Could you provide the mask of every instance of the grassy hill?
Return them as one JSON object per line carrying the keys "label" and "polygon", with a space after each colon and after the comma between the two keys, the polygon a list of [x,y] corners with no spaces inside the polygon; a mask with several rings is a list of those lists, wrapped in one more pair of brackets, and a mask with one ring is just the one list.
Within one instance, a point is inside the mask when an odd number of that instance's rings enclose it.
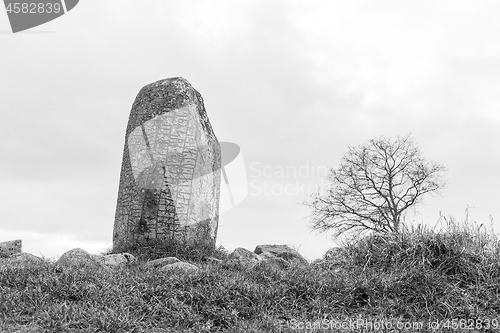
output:
{"label": "grassy hill", "polygon": [[308,266],[294,266],[284,271],[262,263],[248,271],[204,262],[203,258],[210,255],[223,259],[228,253],[221,247],[213,253],[174,253],[181,259],[194,263],[203,268],[195,273],[172,272],[160,274],[144,265],[144,260],[173,253],[143,253],[132,267],[110,271],[82,271],[60,270],[50,263],[34,268],[0,268],[0,331],[5,332],[310,332],[391,332],[403,332],[498,332],[500,328],[500,245],[496,236],[485,228],[451,222],[440,231],[420,227],[393,235],[372,235],[348,241],[341,247],[333,248]]}

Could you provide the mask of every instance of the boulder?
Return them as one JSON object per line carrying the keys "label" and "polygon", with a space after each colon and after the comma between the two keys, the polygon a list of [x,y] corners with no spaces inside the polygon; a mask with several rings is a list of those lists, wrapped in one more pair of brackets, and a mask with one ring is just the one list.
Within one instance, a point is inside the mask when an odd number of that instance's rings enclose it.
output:
{"label": "boulder", "polygon": [[22,267],[28,267],[40,265],[44,264],[44,260],[32,254],[28,253],[20,252],[22,253],[16,253],[7,258],[0,258],[0,268],[9,266]]}
{"label": "boulder", "polygon": [[66,252],[56,261],[56,266],[65,268],[82,269],[100,269],[108,267],[100,262],[93,256],[87,252],[79,248],[75,248]]}
{"label": "boulder", "polygon": [[120,267],[125,266],[137,260],[135,258],[132,254],[128,253],[117,253],[119,254],[99,255],[93,255],[94,258],[100,263],[105,265],[109,267]]}
{"label": "boulder", "polygon": [[274,255],[269,252],[264,252],[259,255],[259,256],[265,263],[270,265],[281,269],[285,269],[290,267],[290,262],[289,262],[282,258],[278,257]]}
{"label": "boulder", "polygon": [[244,248],[237,248],[222,262],[226,266],[238,267],[248,269],[253,267],[257,264],[262,261],[262,258],[248,250]]}
{"label": "boulder", "polygon": [[4,257],[9,257],[14,254],[23,252],[22,251],[22,240],[18,239],[19,240],[16,240],[0,242],[0,258]]}
{"label": "boulder", "polygon": [[286,245],[259,245],[255,248],[254,253],[260,255],[264,253],[268,253],[277,257],[281,258],[290,263],[294,262],[302,264],[308,264],[307,260],[299,253],[295,250]]}
{"label": "boulder", "polygon": [[150,261],[149,260],[146,264],[147,267],[158,268],[162,267],[166,265],[174,264],[175,263],[180,262],[180,260],[178,258],[174,257],[164,257],[166,258],[161,258]]}
{"label": "boulder", "polygon": [[158,81],[147,85],[140,90],[132,106],[126,132],[113,235],[113,248],[123,251],[132,246],[142,246],[151,242],[167,244],[200,243],[215,245],[218,223],[221,176],[221,156],[220,145],[213,131],[204,106],[202,97],[185,78],[175,77]]}
{"label": "boulder", "polygon": [[161,272],[168,272],[172,270],[178,270],[186,272],[192,272],[200,270],[197,266],[186,262],[182,262],[180,261],[163,266],[158,270]]}

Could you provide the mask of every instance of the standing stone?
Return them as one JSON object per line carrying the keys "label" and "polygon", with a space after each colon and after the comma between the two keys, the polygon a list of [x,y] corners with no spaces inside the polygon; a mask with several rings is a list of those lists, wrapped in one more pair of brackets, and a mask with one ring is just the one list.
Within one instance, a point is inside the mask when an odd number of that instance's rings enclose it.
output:
{"label": "standing stone", "polygon": [[183,78],[177,77],[157,81],[142,88],[134,101],[127,126],[113,236],[113,249],[120,251],[128,247],[147,243],[164,244],[175,241],[184,243],[201,242],[214,246],[217,232],[221,176],[221,155],[220,146],[211,126],[204,107],[202,96]]}

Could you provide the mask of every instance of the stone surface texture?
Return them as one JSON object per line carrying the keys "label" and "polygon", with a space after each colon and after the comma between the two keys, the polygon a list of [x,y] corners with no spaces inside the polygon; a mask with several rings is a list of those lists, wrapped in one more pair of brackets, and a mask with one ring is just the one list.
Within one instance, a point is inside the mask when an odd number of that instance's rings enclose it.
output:
{"label": "stone surface texture", "polygon": [[223,262],[224,265],[229,266],[238,267],[247,269],[251,268],[263,260],[256,254],[244,248],[236,248]]}
{"label": "stone surface texture", "polygon": [[26,267],[34,265],[39,265],[43,263],[43,259],[40,258],[32,254],[28,253],[16,253],[7,258],[0,258],[0,268],[6,266],[7,264],[13,266],[22,267]]}
{"label": "stone surface texture", "polygon": [[209,121],[203,102],[202,96],[183,78],[177,77],[161,80],[147,85],[140,90],[133,104],[126,131],[120,180],[113,235],[113,248],[118,252],[145,242],[166,243],[173,241],[189,242],[200,241],[215,245],[217,233],[221,175],[221,155],[220,146]]}
{"label": "stone surface texture", "polygon": [[263,261],[267,263],[268,264],[273,265],[276,267],[283,269],[290,267],[290,262],[282,258],[276,256],[268,252],[264,252],[260,254],[259,253],[259,257],[263,259]]}
{"label": "stone surface texture", "polygon": [[90,254],[82,249],[78,248],[73,249],[66,252],[56,261],[56,265],[60,267],[77,269],[90,268],[94,269],[98,269],[106,267],[105,265],[95,258]]}
{"label": "stone surface texture", "polygon": [[159,268],[159,271],[163,272],[167,272],[174,269],[180,270],[186,272],[190,272],[199,270],[199,268],[195,265],[185,262],[180,262],[177,262],[166,265]]}
{"label": "stone surface texture", "polygon": [[147,262],[146,266],[156,268],[171,264],[176,263],[180,261],[178,258],[174,257],[164,257],[166,258],[161,258],[149,261],[150,262]]}
{"label": "stone surface texture", "polygon": [[286,245],[271,245],[265,244],[267,245],[259,245],[255,248],[254,252],[257,254],[268,253],[273,255],[279,258],[281,258],[287,261],[295,261],[302,264],[308,264],[307,260],[299,253],[295,250]]}
{"label": "stone surface texture", "polygon": [[3,257],[8,257],[16,253],[21,253],[22,249],[22,240],[18,239],[20,240],[16,240],[0,242],[0,258]]}
{"label": "stone surface texture", "polygon": [[296,251],[285,245],[260,245],[252,252],[243,248],[236,248],[222,263],[223,265],[243,268],[246,269],[250,269],[260,263],[273,266],[279,269],[286,269],[294,265],[307,265],[308,261]]}
{"label": "stone surface texture", "polygon": [[137,260],[135,258],[132,254],[128,253],[118,253],[120,254],[98,255],[93,255],[94,258],[100,263],[105,265],[109,267],[115,267],[124,266],[133,262]]}

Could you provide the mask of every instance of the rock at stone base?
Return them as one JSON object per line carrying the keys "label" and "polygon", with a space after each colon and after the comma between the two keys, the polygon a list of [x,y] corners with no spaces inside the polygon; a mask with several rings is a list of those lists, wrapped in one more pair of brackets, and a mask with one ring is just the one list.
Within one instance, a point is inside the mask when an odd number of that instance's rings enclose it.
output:
{"label": "rock at stone base", "polygon": [[262,262],[280,269],[286,269],[295,264],[303,265],[308,264],[307,260],[296,251],[285,245],[258,245],[253,253],[243,248],[236,248],[222,263],[226,266],[238,266],[246,269],[254,267],[257,264]]}
{"label": "rock at stone base", "polygon": [[192,264],[185,262],[176,262],[161,267],[160,269],[159,267],[159,271],[163,272],[167,272],[172,270],[177,269],[181,270],[185,272],[191,272],[199,270],[199,267],[196,266]]}
{"label": "rock at stone base", "polygon": [[258,256],[262,258],[264,262],[270,265],[281,269],[285,269],[290,267],[290,262],[289,262],[282,258],[276,256],[268,252],[263,252]]}
{"label": "rock at stone base", "polygon": [[56,265],[60,267],[81,269],[84,268],[99,269],[106,268],[108,267],[101,263],[97,260],[91,255],[87,252],[79,248],[75,248],[66,252],[56,261]]}
{"label": "rock at stone base", "polygon": [[223,265],[228,266],[238,267],[246,269],[252,268],[257,264],[263,259],[256,254],[244,248],[237,248],[223,261]]}
{"label": "rock at stone base", "polygon": [[[298,262],[301,264],[308,262],[297,252],[284,245],[260,245],[256,249],[257,254],[243,248],[237,248],[223,260],[211,257],[205,259],[206,263],[216,266],[221,265],[224,267],[237,267],[245,269],[250,269],[261,263],[271,265],[279,269],[286,269]],[[88,269],[104,269],[108,270],[112,267],[127,267],[129,263],[136,261],[135,257],[129,253],[122,253],[107,255],[92,255],[81,249],[75,248],[63,254],[55,264],[56,266],[65,268]],[[145,262],[145,267],[156,269],[160,272],[167,272],[172,270],[188,272],[193,272],[200,269],[198,266],[182,261],[175,257],[167,257]],[[40,265],[46,263],[43,259],[31,254],[22,252],[20,253],[15,253],[6,258],[0,258],[0,269],[14,266],[17,267],[30,267],[36,265]]]}
{"label": "rock at stone base", "polygon": [[117,253],[119,254],[99,255],[93,255],[94,258],[99,262],[109,267],[118,267],[125,266],[137,260],[135,258],[132,254],[128,253]]}
{"label": "rock at stone base", "polygon": [[17,253],[21,253],[22,251],[22,240],[18,239],[20,240],[14,240],[10,241],[0,242],[0,258],[3,257],[9,257],[14,254]]}
{"label": "rock at stone base", "polygon": [[157,268],[172,264],[179,262],[181,261],[178,258],[174,257],[164,257],[166,258],[161,258],[150,261],[146,263],[147,268],[148,267]]}
{"label": "rock at stone base", "polygon": [[9,266],[22,267],[30,267],[40,265],[44,263],[43,259],[29,253],[25,253],[21,252],[22,253],[16,253],[8,258],[0,258],[0,268]]}
{"label": "rock at stone base", "polygon": [[283,259],[289,262],[295,261],[301,264],[308,264],[307,260],[299,253],[293,249],[286,245],[258,245],[254,251],[257,254],[261,254],[267,252],[275,256]]}

